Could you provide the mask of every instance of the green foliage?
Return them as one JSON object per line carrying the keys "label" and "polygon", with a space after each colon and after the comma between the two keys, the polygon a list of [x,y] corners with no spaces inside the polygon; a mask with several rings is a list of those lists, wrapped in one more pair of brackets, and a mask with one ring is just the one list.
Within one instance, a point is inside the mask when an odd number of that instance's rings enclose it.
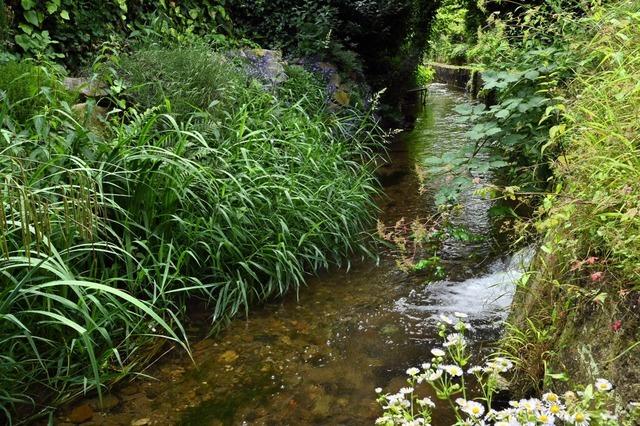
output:
{"label": "green foliage", "polygon": [[166,103],[170,111],[177,114],[183,114],[197,110],[205,110],[220,103],[224,99],[226,108],[232,108],[233,94],[246,90],[242,85],[247,83],[240,73],[239,67],[221,55],[215,54],[206,46],[175,49],[159,47],[145,48],[119,58],[117,77],[124,82],[127,87],[125,94],[142,110]]}
{"label": "green foliage", "polygon": [[416,76],[415,78],[417,87],[425,87],[433,81],[435,77],[435,71],[433,68],[423,65],[418,65],[416,72]]}
{"label": "green foliage", "polygon": [[7,110],[16,122],[24,122],[37,114],[45,107],[50,108],[55,107],[57,102],[70,101],[74,95],[65,91],[58,79],[58,70],[51,68],[36,65],[30,62],[8,62],[0,66],[0,100],[8,106]]}
{"label": "green foliage", "polygon": [[568,274],[583,273],[589,281],[600,276],[591,274],[606,271],[602,278],[608,278],[625,288],[640,289],[640,218],[638,214],[640,195],[636,184],[640,167],[638,148],[640,129],[637,118],[640,113],[640,97],[637,87],[640,70],[637,63],[640,53],[638,49],[640,10],[636,5],[622,3],[607,13],[603,11],[589,18],[599,30],[598,36],[575,45],[585,62],[598,64],[595,68],[579,74],[571,86],[574,101],[567,105],[564,124],[558,127],[549,144],[566,146],[566,153],[554,163],[554,171],[561,182],[545,200],[541,209],[546,218],[538,227],[546,233],[549,249],[562,255],[568,266],[575,261],[597,256],[596,267],[567,268]]}
{"label": "green foliage", "polygon": [[[160,337],[189,348],[180,321],[184,316],[188,299],[199,298],[208,304],[214,330],[251,305],[281,295],[302,285],[307,274],[347,260],[354,253],[367,253],[367,233],[376,208],[372,199],[377,190],[372,171],[373,149],[381,142],[374,120],[365,111],[345,110],[338,115],[327,111],[325,103],[292,98],[307,93],[315,100],[318,86],[308,73],[297,70],[276,94],[269,92],[222,56],[183,46],[183,51],[143,75],[161,77],[164,90],[127,84],[125,80],[136,80],[150,61],[168,53],[157,48],[110,60],[103,68],[113,72],[112,92],[127,93],[131,108],[116,97],[114,103],[125,107],[96,118],[104,128],[99,132],[84,124],[79,114],[61,101],[41,110],[37,117],[19,122],[8,102],[1,103],[0,169],[4,178],[0,185],[0,328],[3,344],[0,350],[0,407],[8,415],[19,406],[21,414],[28,414],[28,404],[35,399],[32,415],[50,409],[41,400],[54,405],[93,389],[101,390],[154,359]],[[90,100],[87,111],[99,111]]]}
{"label": "green foliage", "polygon": [[[532,7],[516,15],[509,15],[499,18],[494,15],[490,20],[492,27],[489,37],[480,37],[473,54],[489,61],[481,66],[488,69],[482,73],[483,84],[482,91],[495,102],[491,105],[479,104],[463,105],[457,108],[461,120],[475,123],[468,135],[476,143],[475,147],[450,156],[428,160],[432,172],[438,173],[438,169],[445,170],[449,167],[456,167],[461,175],[456,187],[450,187],[448,197],[440,197],[445,202],[454,201],[457,190],[469,185],[471,172],[501,171],[515,189],[529,194],[547,189],[552,175],[550,165],[563,150],[562,145],[555,143],[554,135],[563,129],[561,122],[562,113],[565,109],[563,92],[577,70],[590,65],[572,45],[570,40],[588,37],[597,31],[586,19],[571,11],[558,10],[552,2],[545,5]],[[505,28],[521,28],[521,33],[517,36],[505,34]],[[483,161],[476,161],[479,155]]]}
{"label": "green foliage", "polygon": [[258,40],[263,46],[283,48],[289,55],[319,55],[322,59],[337,62],[346,73],[363,69],[374,92],[388,87],[383,100],[391,114],[401,101],[406,90],[415,87],[415,70],[423,55],[426,44],[430,22],[438,2],[429,0],[404,0],[391,2],[386,0],[367,0],[354,2],[345,0],[325,0],[321,1],[299,0],[253,1],[233,0],[226,4],[235,24],[246,32],[247,37]]}
{"label": "green foliage", "polygon": [[634,301],[640,288],[639,249],[640,222],[637,213],[640,197],[636,184],[640,167],[638,155],[640,100],[637,83],[639,78],[640,9],[636,2],[620,1],[597,7],[575,20],[579,30],[563,35],[566,45],[580,57],[573,80],[564,89],[562,122],[550,129],[547,149],[562,148],[562,153],[551,161],[555,184],[541,199],[533,223],[542,240],[538,261],[516,298],[514,313],[517,327],[510,328],[505,347],[523,359],[517,377],[517,389],[529,389],[543,383],[549,371],[567,370],[585,377],[597,369],[615,379],[622,401],[634,400],[637,394],[635,374],[638,363],[638,315]]}
{"label": "green foliage", "polygon": [[45,55],[50,58],[59,58],[63,56],[68,64],[75,67],[84,62],[90,53],[102,42],[115,38],[127,38],[131,32],[148,33],[150,27],[156,35],[177,37],[183,34],[211,34],[230,31],[228,17],[222,3],[218,0],[169,2],[162,0],[158,2],[146,2],[139,0],[113,0],[96,3],[92,3],[75,0],[49,0],[45,1],[14,0],[6,2],[12,18],[9,23],[10,33],[14,43],[10,44],[10,50],[25,56]]}
{"label": "green foliage", "polygon": [[467,62],[466,52],[473,37],[473,33],[468,32],[468,16],[470,0],[444,0],[442,4],[438,9],[433,23],[429,37],[429,58],[434,61],[452,64],[463,64]]}
{"label": "green foliage", "polygon": [[306,109],[312,109],[319,105],[326,103],[326,89],[324,84],[317,76],[310,72],[306,71],[303,67],[292,65],[287,65],[284,70],[289,78],[278,87],[279,97],[290,104],[300,103]]}

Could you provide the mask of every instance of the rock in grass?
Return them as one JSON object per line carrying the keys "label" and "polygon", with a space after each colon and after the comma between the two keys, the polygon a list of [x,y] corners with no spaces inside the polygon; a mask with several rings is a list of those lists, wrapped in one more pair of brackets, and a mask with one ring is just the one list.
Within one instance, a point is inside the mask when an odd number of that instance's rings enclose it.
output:
{"label": "rock in grass", "polygon": [[68,416],[69,421],[75,424],[83,423],[92,419],[94,412],[92,408],[87,404],[82,405],[78,406],[73,409]]}
{"label": "rock in grass", "polygon": [[260,49],[245,49],[238,52],[238,56],[244,59],[247,64],[247,70],[248,74],[269,86],[275,87],[288,79],[284,66],[285,63],[282,58],[281,51]]}
{"label": "rock in grass", "polygon": [[93,80],[85,78],[80,78],[68,77],[64,79],[63,84],[68,91],[77,92],[87,98],[100,98],[108,95],[104,83],[97,82]]}
{"label": "rock in grass", "polygon": [[151,422],[150,418],[143,418],[135,420],[134,419],[131,423],[131,426],[143,426],[151,424]]}

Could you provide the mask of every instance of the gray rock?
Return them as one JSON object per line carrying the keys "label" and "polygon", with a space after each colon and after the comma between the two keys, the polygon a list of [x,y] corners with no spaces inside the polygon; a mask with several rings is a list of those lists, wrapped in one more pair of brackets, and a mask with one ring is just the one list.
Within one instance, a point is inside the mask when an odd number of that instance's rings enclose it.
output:
{"label": "gray rock", "polygon": [[282,83],[288,79],[284,68],[285,62],[282,58],[281,51],[260,49],[246,49],[238,52],[238,56],[244,60],[247,65],[247,72],[253,77],[259,80],[265,84],[273,87]]}
{"label": "gray rock", "polygon": [[98,98],[102,97],[107,96],[108,93],[104,84],[87,78],[73,77],[68,77],[64,79],[63,84],[67,90],[72,91],[77,91],[84,96],[88,98]]}

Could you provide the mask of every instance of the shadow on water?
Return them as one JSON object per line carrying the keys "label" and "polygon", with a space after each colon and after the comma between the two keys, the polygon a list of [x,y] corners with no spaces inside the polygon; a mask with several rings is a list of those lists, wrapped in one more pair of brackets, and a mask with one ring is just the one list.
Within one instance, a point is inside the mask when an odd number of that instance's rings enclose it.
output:
{"label": "shadow on water", "polygon": [[[383,256],[378,267],[372,262],[356,263],[349,272],[331,271],[309,280],[308,287],[278,303],[270,304],[252,313],[247,321],[236,320],[219,338],[205,340],[194,345],[195,368],[186,360],[159,370],[160,381],[143,384],[140,397],[124,404],[116,412],[97,420],[98,424],[128,424],[132,419],[147,417],[157,424],[206,425],[372,425],[379,413],[373,389],[379,386],[392,393],[405,384],[405,370],[429,359],[429,349],[438,343],[436,322],[439,313],[466,312],[475,330],[471,337],[474,353],[481,353],[498,338],[511,300],[514,280],[519,278],[524,255],[503,256],[498,227],[487,214],[492,203],[470,191],[462,195],[463,207],[453,220],[485,238],[476,242],[446,241],[442,255],[448,279],[428,284],[423,278],[398,272],[393,259]],[[414,166],[429,155],[450,151],[470,142],[465,139],[466,125],[456,122],[454,107],[467,99],[442,85],[432,85],[428,104],[419,116],[415,128],[404,134],[392,148],[392,163],[381,170],[387,196],[381,203],[383,220],[388,223],[404,217],[408,220],[425,216],[433,210],[433,195],[437,188],[437,182],[423,195],[419,195]],[[437,425],[451,425],[450,413],[438,410],[433,421]],[[481,182],[488,182],[492,176],[478,176]]]}

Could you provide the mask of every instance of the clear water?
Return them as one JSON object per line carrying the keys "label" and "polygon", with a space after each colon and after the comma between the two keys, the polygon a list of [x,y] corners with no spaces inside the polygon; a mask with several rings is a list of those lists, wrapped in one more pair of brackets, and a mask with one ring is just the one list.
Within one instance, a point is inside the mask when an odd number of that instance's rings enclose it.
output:
{"label": "clear water", "polygon": [[[446,279],[433,283],[424,282],[424,277],[404,274],[397,269],[393,259],[383,254],[379,265],[369,262],[356,263],[349,271],[331,271],[309,279],[307,288],[301,289],[298,299],[295,295],[252,312],[247,320],[237,320],[219,337],[194,344],[195,365],[188,359],[175,359],[149,372],[158,381],[146,381],[115,394],[124,401],[107,415],[94,417],[94,424],[129,424],[133,420],[145,418],[156,424],[209,425],[371,425],[380,413],[373,388],[380,387],[392,393],[405,384],[405,370],[429,359],[429,349],[437,344],[436,319],[440,313],[464,312],[468,314],[475,331],[471,337],[474,353],[481,354],[498,338],[512,298],[514,283],[529,255],[525,252],[512,256],[504,256],[499,226],[491,221],[487,212],[492,203],[470,191],[462,195],[463,208],[455,218],[456,222],[485,237],[481,242],[465,243],[456,240],[446,241],[442,255],[448,275]],[[454,107],[465,100],[464,95],[435,83],[430,87],[428,104],[420,114],[414,130],[404,134],[391,150],[392,163],[383,170],[386,197],[380,201],[383,220],[390,224],[404,216],[407,220],[425,216],[433,210],[433,193],[441,183],[435,182],[426,194],[419,195],[414,166],[428,155],[450,151],[470,142],[465,137],[466,125],[457,122]],[[450,414],[444,409],[436,412],[434,424],[450,425]],[[491,176],[477,176],[485,183]]]}

